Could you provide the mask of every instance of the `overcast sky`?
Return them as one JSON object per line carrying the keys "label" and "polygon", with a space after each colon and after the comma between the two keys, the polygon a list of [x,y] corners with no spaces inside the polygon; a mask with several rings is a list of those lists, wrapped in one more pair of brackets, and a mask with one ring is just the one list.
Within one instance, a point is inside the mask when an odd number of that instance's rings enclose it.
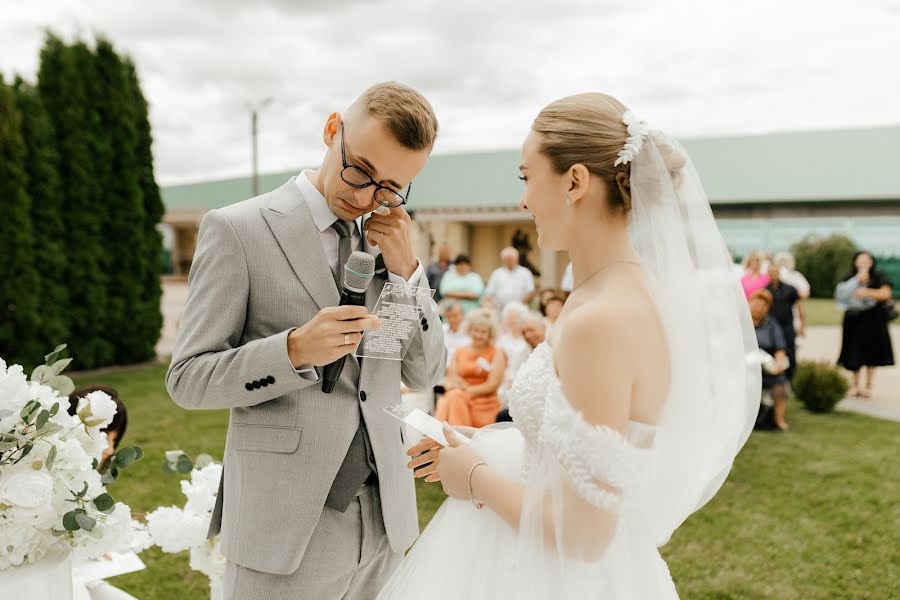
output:
{"label": "overcast sky", "polygon": [[0,72],[34,77],[45,27],[67,38],[103,33],[135,60],[151,107],[157,179],[163,183],[249,173],[250,165],[249,114],[246,105],[270,96],[275,100],[260,116],[261,171],[268,172],[314,164],[322,157],[321,129],[329,112],[344,109],[367,85],[392,78],[423,91],[434,106],[442,128],[436,152],[518,148],[539,108],[555,98],[584,91],[605,91],[618,97],[653,126],[686,136],[900,124],[900,0],[760,0],[738,3],[719,0],[619,2],[564,0],[355,0],[208,0],[139,2],[135,0],[0,0]]}

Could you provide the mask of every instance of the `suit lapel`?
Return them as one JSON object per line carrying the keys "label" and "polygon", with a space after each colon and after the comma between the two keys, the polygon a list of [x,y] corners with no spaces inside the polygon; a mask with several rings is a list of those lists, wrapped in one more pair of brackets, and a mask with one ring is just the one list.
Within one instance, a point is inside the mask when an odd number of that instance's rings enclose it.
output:
{"label": "suit lapel", "polygon": [[337,305],[341,299],[334,282],[332,271],[324,254],[319,232],[313,220],[308,207],[293,178],[272,193],[269,207],[261,210],[263,216],[296,275],[320,309]]}

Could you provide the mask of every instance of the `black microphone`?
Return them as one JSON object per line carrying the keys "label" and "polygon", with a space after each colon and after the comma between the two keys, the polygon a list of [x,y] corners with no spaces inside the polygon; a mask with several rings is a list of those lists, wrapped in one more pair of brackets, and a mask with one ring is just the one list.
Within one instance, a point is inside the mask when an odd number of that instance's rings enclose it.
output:
{"label": "black microphone", "polygon": [[[364,306],[366,290],[374,276],[375,268],[375,258],[366,252],[354,251],[350,256],[343,268],[342,287],[341,293],[340,306],[350,305],[357,306]],[[323,373],[322,390],[325,393],[331,393],[334,388],[343,368],[347,355],[345,355],[324,367]]]}

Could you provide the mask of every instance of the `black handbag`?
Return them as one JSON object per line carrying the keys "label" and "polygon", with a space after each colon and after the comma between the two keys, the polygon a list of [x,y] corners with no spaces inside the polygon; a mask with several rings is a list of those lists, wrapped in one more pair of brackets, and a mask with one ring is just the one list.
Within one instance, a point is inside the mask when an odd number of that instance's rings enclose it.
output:
{"label": "black handbag", "polygon": [[896,304],[892,299],[884,303],[884,316],[886,321],[890,322],[897,319],[900,315]]}

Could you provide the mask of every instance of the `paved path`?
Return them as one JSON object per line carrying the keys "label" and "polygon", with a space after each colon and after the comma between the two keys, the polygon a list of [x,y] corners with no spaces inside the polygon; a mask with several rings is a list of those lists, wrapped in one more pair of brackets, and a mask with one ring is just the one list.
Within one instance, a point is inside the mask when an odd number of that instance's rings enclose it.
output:
{"label": "paved path", "polygon": [[[873,397],[869,400],[847,398],[838,405],[839,409],[863,413],[878,417],[900,421],[900,366],[877,369],[875,379]],[[157,352],[160,357],[168,357],[173,350],[177,324],[187,297],[187,281],[164,281],[163,286],[162,309],[164,316],[164,323],[162,335],[157,347]],[[806,342],[798,351],[798,359],[803,360],[822,360],[834,364],[840,352],[841,330],[840,326],[822,326],[808,329]],[[900,360],[900,326],[893,326],[892,331],[893,345],[896,357]]]}

